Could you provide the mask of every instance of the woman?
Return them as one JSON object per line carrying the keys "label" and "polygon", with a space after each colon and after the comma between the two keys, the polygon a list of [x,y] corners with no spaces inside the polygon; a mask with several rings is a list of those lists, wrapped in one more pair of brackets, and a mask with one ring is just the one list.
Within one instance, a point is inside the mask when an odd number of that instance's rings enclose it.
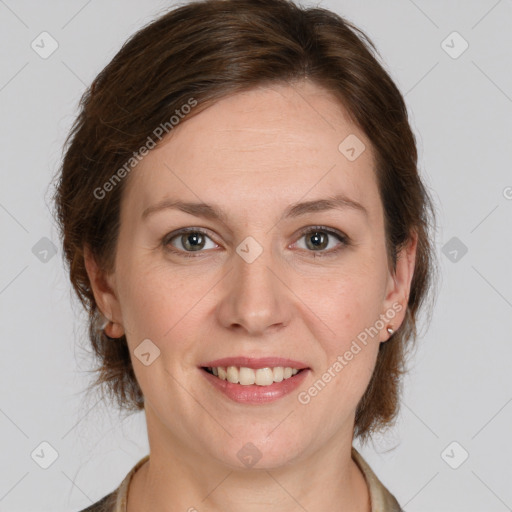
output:
{"label": "woman", "polygon": [[417,171],[417,152],[402,95],[373,54],[371,41],[349,22],[326,10],[301,8],[287,0],[208,0],[178,7],[134,34],[96,79],[82,99],[81,110],[68,140],[55,199],[71,281],[90,316],[90,338],[100,362],[98,381],[125,409],[145,412],[151,453],[138,462],[115,491],[85,510],[124,512],[262,510],[399,511],[399,504],[352,445],[355,436],[365,443],[371,434],[390,426],[396,417],[406,350],[415,340],[417,315],[430,290],[433,272],[432,241],[433,207]]}

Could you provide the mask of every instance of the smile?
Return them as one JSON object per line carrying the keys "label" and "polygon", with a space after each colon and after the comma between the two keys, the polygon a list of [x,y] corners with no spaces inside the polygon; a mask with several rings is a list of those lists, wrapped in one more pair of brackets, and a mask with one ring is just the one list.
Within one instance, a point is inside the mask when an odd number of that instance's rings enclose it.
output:
{"label": "smile", "polygon": [[255,369],[246,367],[229,366],[225,367],[220,366],[218,367],[210,367],[204,368],[207,372],[217,377],[221,380],[226,380],[231,383],[246,386],[250,385],[269,386],[274,383],[278,383],[290,378],[303,370],[290,367],[277,366],[272,368],[268,367]]}
{"label": "smile", "polygon": [[[295,391],[304,381],[311,370],[309,368],[297,369],[289,367],[269,367],[254,369],[243,367],[229,366],[227,367],[201,367],[200,372],[205,378],[208,384],[218,393],[234,402],[249,405],[261,405],[279,400]],[[243,383],[254,380],[254,383]],[[212,372],[217,371],[217,376]]]}

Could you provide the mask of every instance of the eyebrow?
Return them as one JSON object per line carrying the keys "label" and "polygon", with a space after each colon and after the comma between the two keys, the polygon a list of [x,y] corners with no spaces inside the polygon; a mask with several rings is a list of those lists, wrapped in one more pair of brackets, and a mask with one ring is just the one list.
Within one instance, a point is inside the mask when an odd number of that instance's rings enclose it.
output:
{"label": "eyebrow", "polygon": [[[367,209],[360,203],[342,194],[338,194],[331,197],[291,204],[283,213],[281,220],[299,217],[311,213],[333,210],[344,210],[349,209],[361,213],[367,217],[368,213]],[[142,220],[157,212],[168,209],[176,209],[195,216],[223,222],[227,224],[228,218],[225,212],[215,206],[200,202],[184,202],[179,200],[169,199],[164,199],[156,204],[148,207],[142,212]]]}

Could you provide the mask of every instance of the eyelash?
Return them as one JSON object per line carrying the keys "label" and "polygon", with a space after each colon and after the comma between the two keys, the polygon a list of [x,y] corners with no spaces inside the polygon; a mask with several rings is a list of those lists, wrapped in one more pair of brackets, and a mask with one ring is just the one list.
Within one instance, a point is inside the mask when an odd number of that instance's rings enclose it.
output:
{"label": "eyelash", "polygon": [[[337,255],[338,252],[351,244],[349,237],[338,231],[324,226],[310,226],[300,231],[299,241],[306,234],[317,232],[322,232],[335,237],[339,240],[340,244],[334,249],[327,251],[323,250],[315,251],[310,251],[306,249],[305,251],[312,254],[314,258],[321,257],[329,257]],[[201,257],[201,253],[205,253],[205,250],[193,251],[183,251],[172,246],[171,241],[184,234],[193,233],[199,233],[206,236],[211,239],[207,232],[201,228],[188,227],[190,228],[184,228],[176,232],[171,233],[165,236],[162,240],[162,244],[166,250],[184,257]],[[197,255],[193,253],[197,251]]]}

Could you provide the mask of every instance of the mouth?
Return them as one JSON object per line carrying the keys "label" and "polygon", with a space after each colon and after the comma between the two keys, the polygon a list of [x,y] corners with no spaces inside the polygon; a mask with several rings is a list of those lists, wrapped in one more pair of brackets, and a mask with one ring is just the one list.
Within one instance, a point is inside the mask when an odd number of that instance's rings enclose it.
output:
{"label": "mouth", "polygon": [[205,377],[205,381],[215,390],[232,401],[243,404],[252,405],[271,403],[290,395],[300,386],[304,383],[311,370],[308,366],[301,362],[285,358],[271,357],[258,358],[236,357],[219,359],[203,363],[198,368]]}
{"label": "mouth", "polygon": [[223,381],[227,381],[233,384],[238,384],[242,386],[248,386],[252,385],[263,386],[270,386],[275,383],[279,383],[292,377],[304,371],[307,368],[295,368],[287,366],[262,367],[257,369],[241,366],[214,366],[210,367],[201,367],[201,369]]}

